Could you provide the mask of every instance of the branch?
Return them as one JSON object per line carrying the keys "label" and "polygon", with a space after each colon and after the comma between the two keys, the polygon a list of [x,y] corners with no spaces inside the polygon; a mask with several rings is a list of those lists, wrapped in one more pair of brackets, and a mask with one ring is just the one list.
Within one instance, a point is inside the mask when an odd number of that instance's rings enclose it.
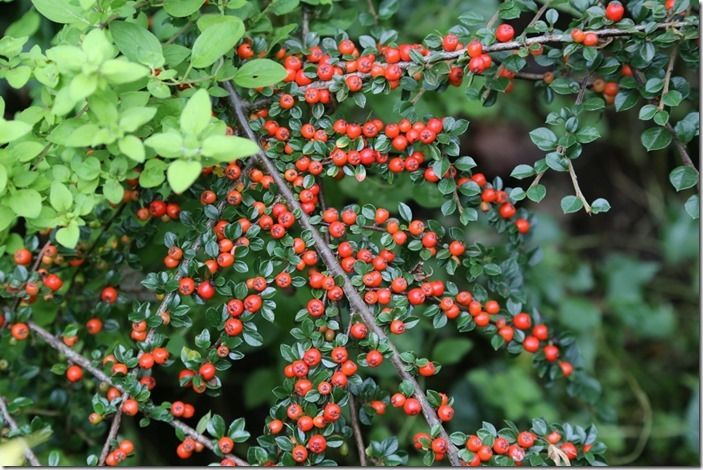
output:
{"label": "branch", "polygon": [[657,108],[659,111],[663,110],[665,105],[664,100],[665,95],[668,93],[670,85],[671,77],[674,67],[677,56],[678,50],[678,43],[672,49],[669,59],[665,74],[663,83],[663,87],[660,100]]}
{"label": "branch", "polygon": [[365,446],[357,414],[357,410],[355,400],[351,392],[349,392],[349,403],[351,418],[351,423],[356,443],[360,466],[368,466],[366,455]]}
{"label": "branch", "polygon": [[[18,431],[19,429],[16,423],[11,416],[9,412],[4,398],[0,395],[0,414],[9,427],[13,431]],[[42,466],[36,456],[28,445],[26,445],[24,450],[24,454],[26,458],[31,464],[33,466]]]}
{"label": "branch", "polygon": [[[122,385],[116,383],[102,371],[93,366],[88,359],[74,351],[41,327],[30,321],[27,323],[31,331],[35,333],[49,345],[64,355],[72,362],[79,365],[85,370],[101,381],[105,382],[114,387],[123,393],[127,392]],[[174,420],[167,423],[173,427],[180,430],[202,444],[210,450],[215,451],[215,446],[212,441],[183,422],[178,420]],[[234,460],[240,466],[249,466],[248,462],[234,455],[228,454],[226,457]]]}
{"label": "branch", "polygon": [[[535,44],[560,43],[573,43],[570,33],[549,33],[543,35],[535,36],[525,39],[493,44],[483,47],[483,53],[516,50]],[[630,36],[643,31],[651,25],[638,25],[628,29],[608,28],[599,30],[589,31],[602,38]],[[363,79],[371,77],[371,73],[363,73],[356,72],[339,75],[328,81],[321,81],[297,88],[302,92],[308,88],[328,88],[332,85],[350,76],[358,76]],[[445,60],[451,60],[465,57],[467,53],[466,48],[451,52],[439,52],[426,56],[422,61],[427,65]],[[656,24],[653,30],[672,28],[677,28],[694,25],[686,21],[670,21]],[[396,63],[402,70],[418,63],[401,61]]]}
{"label": "branch", "polygon": [[[104,466],[107,457],[110,451],[110,447],[111,443],[116,437],[119,431],[123,413],[121,405],[120,407],[118,407],[114,417],[107,437],[104,443],[98,462],[98,466]],[[128,398],[128,394],[125,392],[122,396],[121,404]]]}
{"label": "branch", "polygon": [[587,214],[591,215],[592,211],[591,207],[587,200],[583,194],[578,183],[577,175],[576,175],[571,159],[567,159],[568,169],[576,195],[581,201]]}
{"label": "branch", "polygon": [[[391,361],[400,377],[413,385],[416,399],[420,402],[425,419],[430,427],[439,426],[441,436],[445,439],[448,445],[448,456],[452,465],[459,466],[460,462],[457,449],[453,444],[417,381],[406,369],[397,349],[383,330],[378,325],[375,320],[375,316],[351,282],[350,278],[340,265],[335,255],[324,241],[323,237],[302,209],[294,194],[279,173],[274,164],[261,149],[255,158],[266,170],[272,178],[291,209],[300,214],[299,221],[303,228],[310,232],[316,248],[324,263],[334,276],[343,279],[343,289],[351,306],[362,318],[371,330],[383,341],[388,345],[391,352]],[[230,103],[238,119],[240,126],[248,138],[255,142],[259,141],[249,125],[240,99],[230,82],[221,82],[228,93]]]}
{"label": "branch", "polygon": [[370,15],[372,16],[374,20],[374,24],[378,25],[379,21],[379,18],[373,3],[373,0],[367,0],[367,3]]}

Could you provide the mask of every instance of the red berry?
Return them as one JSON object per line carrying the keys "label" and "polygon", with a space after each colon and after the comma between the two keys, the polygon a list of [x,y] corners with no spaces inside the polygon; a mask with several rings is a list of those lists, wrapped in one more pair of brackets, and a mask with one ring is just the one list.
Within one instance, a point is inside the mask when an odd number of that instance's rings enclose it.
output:
{"label": "red berry", "polygon": [[80,366],[76,365],[71,365],[66,371],[66,376],[69,381],[74,383],[80,381],[83,377],[83,370]]}
{"label": "red berry", "polygon": [[515,32],[512,26],[507,24],[500,24],[496,30],[495,35],[496,39],[500,42],[506,42],[511,41],[514,37]]}
{"label": "red berry", "polygon": [[625,12],[625,8],[620,1],[611,1],[607,6],[605,11],[607,19],[611,21],[616,22],[620,21],[623,17]]}

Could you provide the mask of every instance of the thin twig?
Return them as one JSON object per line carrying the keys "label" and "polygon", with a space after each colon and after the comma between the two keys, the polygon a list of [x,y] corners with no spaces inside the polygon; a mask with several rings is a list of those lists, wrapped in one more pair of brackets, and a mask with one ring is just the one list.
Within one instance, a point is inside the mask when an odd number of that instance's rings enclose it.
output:
{"label": "thin twig", "polygon": [[669,59],[664,78],[663,83],[663,87],[659,103],[657,107],[659,111],[663,110],[665,105],[664,98],[669,91],[670,84],[671,80],[671,76],[674,68],[678,52],[678,43],[672,49]]}
{"label": "thin twig", "polygon": [[[27,323],[31,331],[35,333],[50,346],[60,352],[72,362],[80,366],[99,380],[107,383],[121,392],[125,394],[125,390],[123,386],[115,382],[103,372],[97,368],[85,357],[68,347],[61,341],[33,322],[29,321]],[[212,451],[215,451],[215,446],[212,441],[183,422],[178,420],[174,420],[167,423],[171,426],[182,431]],[[227,454],[225,457],[232,459],[236,462],[238,466],[248,466],[249,464],[244,460],[234,455]]]}
{"label": "thin twig", "polygon": [[[123,413],[121,404],[117,409],[117,410],[113,418],[111,426],[107,437],[104,443],[98,462],[98,466],[103,466],[108,455],[109,454],[112,441],[116,438],[119,431]],[[122,394],[122,399],[120,403],[124,403],[124,401],[128,398],[128,394],[126,392]]]}
{"label": "thin twig", "polygon": [[378,13],[377,12],[373,3],[373,0],[367,0],[368,9],[370,14],[374,20],[374,24],[378,25],[379,21]]}
{"label": "thin twig", "polygon": [[[535,44],[560,43],[573,43],[570,33],[549,33],[532,37],[519,41],[515,40],[503,43],[496,43],[482,47],[484,53],[517,50]],[[636,25],[629,29],[607,28],[599,30],[589,31],[601,38],[630,36],[645,30],[650,25]],[[363,79],[371,77],[371,73],[363,73],[355,72],[339,75],[328,81],[320,81],[297,88],[302,92],[308,88],[328,88],[334,84],[343,81],[350,76],[358,76]],[[423,59],[425,64],[429,64],[463,57],[467,54],[466,47],[456,51],[434,53],[427,56]],[[654,29],[677,28],[696,25],[686,21],[671,21],[655,24]],[[416,62],[400,62],[396,64],[402,69],[418,65]]]}
{"label": "thin twig", "polygon": [[366,456],[365,446],[358,418],[355,400],[351,392],[349,392],[349,405],[351,417],[351,423],[355,439],[358,452],[360,466],[368,466]]}
{"label": "thin twig", "polygon": [[[19,428],[7,409],[6,400],[0,395],[0,413],[7,424],[12,431],[18,431]],[[31,464],[33,466],[42,466],[36,456],[28,445],[26,445],[24,450],[24,454],[26,458]]]}
{"label": "thin twig", "polygon": [[578,179],[573,166],[571,159],[567,159],[568,170],[571,178],[574,190],[577,196],[581,201],[587,214],[591,215],[592,211],[592,208],[583,194],[578,183]]}
{"label": "thin twig", "polygon": [[[415,394],[415,398],[420,402],[425,419],[431,428],[437,426],[448,445],[448,457],[452,465],[459,466],[458,450],[451,441],[447,433],[427,399],[423,390],[413,375],[407,371],[398,351],[385,332],[376,323],[374,314],[370,310],[344,270],[317,228],[311,223],[310,219],[301,208],[300,204],[273,163],[261,149],[255,158],[260,163],[273,179],[280,192],[286,200],[290,208],[300,213],[299,221],[303,228],[310,233],[317,251],[325,264],[334,276],[342,279],[343,289],[351,306],[362,318],[368,326],[390,349],[390,360],[402,380],[412,384]],[[240,99],[230,82],[222,82],[228,93],[230,103],[237,117],[241,128],[249,139],[258,143],[258,139],[249,125]]]}
{"label": "thin twig", "polygon": [[307,35],[308,37],[309,31],[309,21],[310,11],[308,7],[304,5],[302,8],[302,40],[304,45]]}

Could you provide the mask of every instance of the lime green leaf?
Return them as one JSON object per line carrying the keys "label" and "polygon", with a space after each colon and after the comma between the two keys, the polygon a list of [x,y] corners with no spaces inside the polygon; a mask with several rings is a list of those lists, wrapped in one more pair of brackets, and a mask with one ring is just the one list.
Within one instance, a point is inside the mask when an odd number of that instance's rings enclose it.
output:
{"label": "lime green leaf", "polygon": [[80,230],[76,222],[72,221],[68,226],[60,228],[56,233],[56,240],[62,245],[68,248],[75,248],[80,236]]}
{"label": "lime green leaf", "polygon": [[670,172],[669,178],[670,182],[677,191],[681,191],[692,187],[696,185],[698,181],[699,175],[698,171],[689,166],[682,165],[677,167]]}
{"label": "lime green leaf", "polygon": [[99,28],[93,29],[85,36],[81,45],[81,48],[87,56],[89,62],[95,64],[100,64],[117,55],[117,50],[114,46],[111,40],[109,40],[105,31]]}
{"label": "lime green leaf", "polygon": [[444,365],[454,364],[460,361],[463,356],[473,347],[473,343],[469,339],[463,338],[449,338],[440,341],[435,347],[430,358]]}
{"label": "lime green leaf", "polygon": [[284,15],[292,11],[299,6],[299,0],[273,0],[269,7],[272,13],[276,15]]}
{"label": "lime green leaf", "polygon": [[183,109],[180,116],[180,127],[183,132],[195,136],[197,136],[206,128],[212,117],[211,104],[208,92],[204,89],[198,89],[190,98]]}
{"label": "lime green leaf", "polygon": [[112,178],[108,178],[105,182],[103,186],[103,193],[104,195],[110,203],[115,204],[119,203],[122,199],[124,194],[124,188],[116,179]]}
{"label": "lime green leaf", "polygon": [[218,22],[202,32],[195,41],[192,48],[191,63],[194,68],[201,68],[208,67],[233,48],[243,35],[245,31],[243,23],[239,18],[232,16],[227,16],[228,20]]}
{"label": "lime green leaf", "polygon": [[85,54],[79,47],[66,45],[59,45],[46,50],[46,56],[57,65],[61,71],[66,72],[80,70],[87,59]]}
{"label": "lime green leaf", "polygon": [[654,127],[648,129],[641,134],[641,141],[644,147],[649,151],[662,149],[667,147],[672,142],[672,136],[665,128],[659,127]]}
{"label": "lime green leaf", "polygon": [[165,181],[165,173],[167,166],[166,162],[156,159],[151,159],[146,162],[143,170],[140,174],[139,179],[139,183],[141,187],[148,188],[159,186]]}
{"label": "lime green leaf", "polygon": [[121,152],[125,154],[129,158],[138,162],[143,162],[145,158],[145,152],[144,147],[140,139],[135,136],[131,135],[127,135],[118,141],[118,146]]}
{"label": "lime green leaf", "polygon": [[53,22],[67,24],[81,21],[85,21],[82,9],[73,3],[67,0],[32,0],[32,3],[38,12]]}
{"label": "lime green leaf", "polygon": [[32,70],[29,66],[19,66],[9,70],[5,74],[5,78],[12,87],[18,89],[24,86],[27,82],[31,76]]}
{"label": "lime green leaf", "polygon": [[133,82],[150,74],[149,69],[139,64],[132,63],[124,59],[119,58],[106,61],[101,68],[101,72],[111,83],[120,84]]}
{"label": "lime green leaf", "polygon": [[4,206],[0,206],[0,231],[4,230],[12,225],[16,219],[16,215],[15,215],[14,211],[9,208]]}
{"label": "lime green leaf", "polygon": [[115,21],[110,24],[110,29],[114,41],[121,53],[131,60],[154,68],[161,67],[165,62],[161,43],[156,36],[145,28],[137,24],[123,21]]}
{"label": "lime green leaf", "polygon": [[31,131],[32,127],[31,125],[21,121],[4,121],[0,119],[0,144],[4,144],[18,139]]}
{"label": "lime green leaf", "polygon": [[578,197],[571,195],[562,198],[561,203],[561,208],[565,214],[579,211],[583,206],[582,201]]}
{"label": "lime green leaf", "polygon": [[151,136],[144,141],[144,144],[154,149],[161,156],[169,158],[175,158],[181,156],[182,152],[183,140],[182,136],[178,133],[174,131],[163,133],[158,133]]}
{"label": "lime green leaf", "polygon": [[40,25],[41,19],[40,15],[34,9],[29,9],[21,18],[11,24],[5,31],[5,36],[11,36],[17,38],[25,36],[30,36],[36,33]]}
{"label": "lime green leaf", "polygon": [[0,164],[0,193],[4,192],[7,183],[8,177],[7,171],[4,165]]}
{"label": "lime green leaf", "polygon": [[237,85],[247,88],[255,88],[269,86],[273,85],[283,80],[287,74],[285,68],[280,64],[269,59],[255,59],[246,63],[239,69],[235,75],[234,80]]}
{"label": "lime green leaf", "polygon": [[7,202],[16,215],[30,219],[38,217],[41,211],[42,203],[42,199],[40,193],[33,189],[21,189],[10,195]]}
{"label": "lime green leaf", "polygon": [[12,158],[21,162],[26,162],[32,160],[41,153],[44,148],[44,145],[38,142],[32,141],[23,141],[12,145],[9,149]]}
{"label": "lime green leaf", "polygon": [[157,109],[153,107],[141,107],[137,106],[128,109],[123,112],[120,117],[119,124],[120,129],[125,132],[134,132],[141,126],[150,121],[156,113]]}
{"label": "lime green leaf", "polygon": [[49,199],[52,206],[57,212],[66,212],[70,210],[73,204],[73,197],[71,191],[63,183],[56,181],[51,183]]}
{"label": "lime green leaf", "polygon": [[170,15],[174,17],[185,17],[199,10],[205,0],[166,0],[164,4],[164,10]]}
{"label": "lime green leaf", "polygon": [[202,151],[203,155],[219,161],[229,161],[256,154],[259,150],[259,146],[254,142],[248,139],[234,136],[210,136],[203,141]]}
{"label": "lime green leaf", "polygon": [[79,74],[74,77],[69,85],[69,91],[73,102],[77,102],[93,94],[97,88],[98,78],[96,74]]}
{"label": "lime green leaf", "polygon": [[198,162],[194,161],[176,160],[169,165],[167,172],[168,181],[172,189],[177,193],[181,193],[190,187],[200,175],[203,166]]}

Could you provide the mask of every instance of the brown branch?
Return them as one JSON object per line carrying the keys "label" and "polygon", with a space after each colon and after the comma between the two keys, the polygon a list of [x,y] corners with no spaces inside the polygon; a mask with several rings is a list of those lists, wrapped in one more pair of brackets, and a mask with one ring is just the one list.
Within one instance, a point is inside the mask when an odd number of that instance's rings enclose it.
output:
{"label": "brown branch", "polygon": [[[116,383],[102,371],[92,365],[88,359],[74,351],[57,338],[52,335],[41,327],[30,321],[28,325],[31,331],[35,333],[50,346],[57,350],[65,356],[72,362],[79,365],[99,380],[107,383],[121,392],[125,394],[125,388],[121,385]],[[212,441],[183,422],[178,420],[167,421],[170,426],[180,430],[202,444],[210,450],[215,451],[215,446]],[[238,466],[249,466],[248,462],[234,455],[229,454],[224,457],[232,459],[236,462]]]}
{"label": "brown branch", "polygon": [[568,170],[571,178],[574,190],[577,196],[581,201],[587,214],[591,215],[592,209],[590,205],[582,192],[578,183],[578,179],[573,166],[571,159],[567,159]]}
{"label": "brown branch", "polygon": [[[562,43],[573,43],[570,33],[564,33],[550,33],[531,37],[520,41],[516,40],[503,43],[496,43],[482,47],[484,53],[517,50],[535,44]],[[637,25],[627,30],[616,28],[607,28],[599,30],[589,31],[601,38],[619,37],[628,36],[644,31],[649,25]],[[370,73],[355,72],[339,75],[328,81],[321,81],[297,88],[302,92],[308,88],[328,88],[332,85],[350,76],[358,76],[363,79],[371,77]],[[452,59],[457,59],[467,56],[466,48],[455,51],[435,53],[425,57],[423,61],[425,65]],[[686,21],[671,21],[657,24],[654,29],[678,28],[688,26],[696,26]],[[401,62],[396,63],[403,69],[419,64],[412,62]]]}
{"label": "brown branch", "polygon": [[358,453],[359,461],[360,466],[368,466],[366,455],[365,446],[357,414],[357,410],[355,400],[351,392],[349,392],[349,405],[351,417],[351,423]]}
{"label": "brown branch", "polygon": [[[0,395],[0,414],[9,427],[13,431],[18,431],[19,428],[14,420],[10,414],[8,409],[4,398]],[[26,458],[31,464],[33,466],[42,466],[36,456],[28,445],[26,445],[24,450],[24,454]]]}
{"label": "brown branch", "polygon": [[369,11],[370,15],[372,16],[374,20],[374,24],[378,25],[379,21],[379,17],[372,0],[367,0],[367,4]]}
{"label": "brown branch", "polygon": [[[104,443],[98,462],[98,466],[105,466],[105,461],[110,451],[111,442],[116,438],[119,431],[123,413],[121,405],[117,408],[117,410],[115,414],[107,437]],[[119,403],[123,403],[128,397],[128,393],[124,392],[122,396],[122,401]]]}
{"label": "brown branch", "polygon": [[663,83],[663,87],[659,103],[657,107],[659,111],[663,110],[665,105],[664,100],[665,95],[669,92],[671,77],[673,71],[677,56],[678,52],[678,44],[672,48],[669,59],[664,78]]}
{"label": "brown branch", "polygon": [[[454,446],[416,379],[407,371],[398,351],[386,334],[376,323],[374,314],[370,310],[331,250],[324,240],[318,229],[311,223],[310,219],[304,212],[295,196],[280,174],[274,164],[261,149],[255,158],[266,170],[273,179],[280,192],[286,200],[290,208],[300,213],[299,221],[303,228],[310,232],[316,248],[324,263],[334,276],[343,279],[343,289],[351,306],[362,318],[368,326],[383,342],[387,344],[391,352],[391,361],[398,374],[402,379],[411,383],[414,389],[415,398],[420,402],[425,419],[430,427],[439,426],[441,436],[445,439],[448,445],[448,456],[452,465],[459,466],[458,449]],[[248,138],[255,142],[259,141],[249,125],[239,97],[230,82],[221,82],[228,93],[230,102],[239,122],[240,126]]]}

